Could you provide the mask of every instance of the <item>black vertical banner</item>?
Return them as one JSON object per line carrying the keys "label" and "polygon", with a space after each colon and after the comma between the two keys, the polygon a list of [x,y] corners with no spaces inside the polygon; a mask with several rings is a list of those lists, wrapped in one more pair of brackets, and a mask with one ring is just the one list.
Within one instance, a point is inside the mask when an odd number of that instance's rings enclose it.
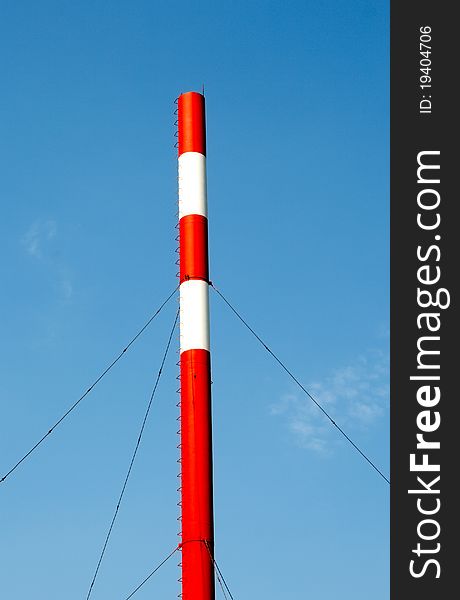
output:
{"label": "black vertical banner", "polygon": [[458,558],[460,500],[455,491],[460,471],[460,425],[457,408],[460,403],[460,358],[458,306],[458,289],[460,246],[459,216],[460,198],[453,180],[460,181],[460,160],[458,148],[458,88],[457,41],[460,36],[454,13],[455,3],[427,1],[408,2],[392,0],[391,6],[391,363],[391,599],[396,600],[413,598],[436,600],[458,597],[460,570]]}

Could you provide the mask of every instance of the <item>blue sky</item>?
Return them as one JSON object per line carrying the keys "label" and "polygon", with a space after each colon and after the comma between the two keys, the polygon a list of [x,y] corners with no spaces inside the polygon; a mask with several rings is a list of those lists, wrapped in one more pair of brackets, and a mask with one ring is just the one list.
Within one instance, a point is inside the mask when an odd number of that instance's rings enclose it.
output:
{"label": "blue sky", "polygon": [[[176,156],[174,146],[174,98],[183,91],[207,89],[208,187],[212,279],[301,380],[387,474],[389,469],[388,329],[389,325],[389,168],[388,3],[383,1],[197,2],[3,0],[0,9],[0,165],[2,266],[1,329],[0,471],[5,471],[88,386],[175,286]],[[389,488],[335,432],[214,294],[212,304],[216,556],[235,598],[383,599],[388,597]],[[0,487],[2,591],[9,599],[70,600],[85,597],[177,307],[173,301],[122,361],[37,452]],[[133,473],[92,598],[122,600],[177,542],[176,353],[168,361]],[[135,596],[140,599],[175,597],[179,572],[173,560]]]}

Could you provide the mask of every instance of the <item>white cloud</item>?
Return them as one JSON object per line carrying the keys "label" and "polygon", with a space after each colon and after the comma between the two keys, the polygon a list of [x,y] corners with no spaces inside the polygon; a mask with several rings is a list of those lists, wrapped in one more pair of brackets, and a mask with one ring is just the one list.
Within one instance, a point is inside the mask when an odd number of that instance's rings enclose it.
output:
{"label": "white cloud", "polygon": [[61,297],[68,301],[72,297],[73,293],[73,286],[68,268],[55,258],[53,254],[49,252],[51,243],[57,241],[58,227],[57,222],[51,219],[45,220],[36,220],[21,238],[20,242],[26,253],[45,268],[52,273],[53,285]]}
{"label": "white cloud", "polygon": [[[367,355],[358,357],[353,364],[335,369],[322,381],[313,381],[305,386],[317,401],[338,424],[348,431],[371,428],[384,414],[389,405],[389,374],[388,355],[381,352],[372,352]],[[331,453],[338,439],[330,422],[312,400],[301,392],[296,392],[285,394],[276,405],[271,407],[271,414],[283,419],[288,429],[300,446],[323,454]]]}
{"label": "white cloud", "polygon": [[61,295],[67,300],[71,298],[73,294],[73,287],[72,283],[67,274],[61,272],[60,279],[58,285]]}
{"label": "white cloud", "polygon": [[28,230],[21,239],[22,244],[28,254],[33,257],[39,259],[43,259],[43,247],[45,243],[50,241],[56,236],[57,230],[57,225],[55,221],[51,220],[42,221],[38,220],[31,225]]}

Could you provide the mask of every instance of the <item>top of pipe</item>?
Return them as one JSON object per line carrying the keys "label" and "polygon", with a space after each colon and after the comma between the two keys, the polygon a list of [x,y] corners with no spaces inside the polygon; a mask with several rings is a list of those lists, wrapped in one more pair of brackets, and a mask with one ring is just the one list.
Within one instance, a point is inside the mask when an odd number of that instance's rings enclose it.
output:
{"label": "top of pipe", "polygon": [[206,155],[205,104],[204,95],[197,92],[187,92],[179,96],[178,101],[178,155],[188,152],[197,152]]}

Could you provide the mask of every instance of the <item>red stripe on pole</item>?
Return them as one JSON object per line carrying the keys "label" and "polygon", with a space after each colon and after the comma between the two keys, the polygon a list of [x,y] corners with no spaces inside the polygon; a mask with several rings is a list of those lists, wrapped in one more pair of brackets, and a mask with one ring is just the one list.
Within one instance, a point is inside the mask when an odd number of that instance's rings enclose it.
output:
{"label": "red stripe on pole", "polygon": [[197,152],[206,155],[205,109],[204,95],[195,92],[188,92],[179,96],[178,103],[178,152],[179,156],[186,152]]}
{"label": "red stripe on pole", "polygon": [[190,279],[200,279],[208,281],[209,277],[208,264],[208,222],[206,217],[194,214],[185,216],[181,218],[179,223],[180,241],[180,283]]}
{"label": "red stripe on pole", "polygon": [[212,474],[212,444],[210,366],[210,354],[207,350],[193,349],[182,352],[180,360],[181,378],[181,452],[182,488],[182,600],[209,600],[214,598],[214,577],[213,566],[210,555],[214,551],[213,530]]}

